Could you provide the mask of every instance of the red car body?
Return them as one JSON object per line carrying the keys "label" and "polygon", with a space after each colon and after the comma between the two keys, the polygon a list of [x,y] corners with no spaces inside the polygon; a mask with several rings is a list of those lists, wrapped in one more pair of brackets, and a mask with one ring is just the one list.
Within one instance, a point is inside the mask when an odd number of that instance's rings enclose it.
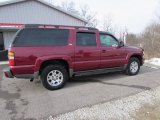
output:
{"label": "red car body", "polygon": [[[124,46],[117,46],[115,47],[111,46],[107,47],[105,46],[101,46],[100,39],[100,33],[108,34],[110,33],[100,32],[99,30],[81,29],[78,28],[72,29],[66,27],[69,31],[68,45],[66,46],[43,46],[21,47],[17,47],[11,46],[9,49],[9,53],[14,53],[14,62],[11,58],[10,60],[10,67],[8,70],[4,70],[6,77],[10,77],[11,78],[15,77],[20,78],[36,78],[40,75],[43,65],[55,60],[58,61],[65,62],[65,64],[67,64],[70,77],[75,73],[80,71],[84,71],[101,69],[110,68],[114,68],[123,66],[127,66],[128,62],[131,57],[135,57],[139,59],[141,65],[143,65],[144,60],[143,55],[143,49],[134,47]],[[92,47],[88,46],[82,47],[84,46],[76,46],[76,33],[80,31],[87,32],[91,32],[96,34],[96,41],[97,45]],[[45,28],[48,29],[52,29],[50,28]]]}

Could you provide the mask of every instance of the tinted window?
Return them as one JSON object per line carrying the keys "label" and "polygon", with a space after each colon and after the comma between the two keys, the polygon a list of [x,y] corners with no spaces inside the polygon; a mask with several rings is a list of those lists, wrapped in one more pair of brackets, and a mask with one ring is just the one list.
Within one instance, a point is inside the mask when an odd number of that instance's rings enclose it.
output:
{"label": "tinted window", "polygon": [[109,35],[101,34],[100,36],[101,46],[111,46],[118,45],[118,41],[113,37]]}
{"label": "tinted window", "polygon": [[25,29],[23,30],[19,33],[15,39],[14,44],[13,42],[14,46],[66,46],[68,43],[69,30],[55,29]]}
{"label": "tinted window", "polygon": [[4,34],[0,33],[0,50],[4,50],[4,44],[3,35]]}
{"label": "tinted window", "polygon": [[77,38],[76,42],[77,46],[96,46],[96,34],[94,33],[88,33],[78,32],[77,34]]}

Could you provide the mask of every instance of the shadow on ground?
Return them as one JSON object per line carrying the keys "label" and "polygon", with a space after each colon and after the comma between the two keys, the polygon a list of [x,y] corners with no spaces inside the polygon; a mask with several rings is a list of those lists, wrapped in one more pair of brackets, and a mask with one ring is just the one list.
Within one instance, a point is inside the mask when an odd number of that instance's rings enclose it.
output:
{"label": "shadow on ground", "polygon": [[97,75],[93,75],[87,76],[77,77],[70,79],[67,86],[65,87],[71,87],[76,85],[77,83],[77,85],[91,83],[98,83],[106,85],[116,86],[129,87],[139,89],[145,90],[149,90],[152,88],[138,85],[129,85],[123,84],[113,83],[109,82],[109,81],[117,79],[129,77],[126,75],[125,75],[121,72],[114,72],[116,73],[101,74]]}

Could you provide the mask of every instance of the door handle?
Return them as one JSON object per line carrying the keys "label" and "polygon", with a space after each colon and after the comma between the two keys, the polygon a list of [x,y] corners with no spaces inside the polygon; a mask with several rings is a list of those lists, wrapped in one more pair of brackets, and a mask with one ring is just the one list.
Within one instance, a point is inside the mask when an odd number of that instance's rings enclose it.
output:
{"label": "door handle", "polygon": [[106,50],[102,50],[102,53],[106,53]]}

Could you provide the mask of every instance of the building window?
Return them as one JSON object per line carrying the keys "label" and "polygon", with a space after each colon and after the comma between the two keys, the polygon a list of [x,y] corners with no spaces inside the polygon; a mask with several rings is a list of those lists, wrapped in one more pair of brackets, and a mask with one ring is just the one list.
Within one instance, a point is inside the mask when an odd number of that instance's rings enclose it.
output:
{"label": "building window", "polygon": [[3,35],[0,31],[0,51],[3,50],[4,50],[4,42]]}

